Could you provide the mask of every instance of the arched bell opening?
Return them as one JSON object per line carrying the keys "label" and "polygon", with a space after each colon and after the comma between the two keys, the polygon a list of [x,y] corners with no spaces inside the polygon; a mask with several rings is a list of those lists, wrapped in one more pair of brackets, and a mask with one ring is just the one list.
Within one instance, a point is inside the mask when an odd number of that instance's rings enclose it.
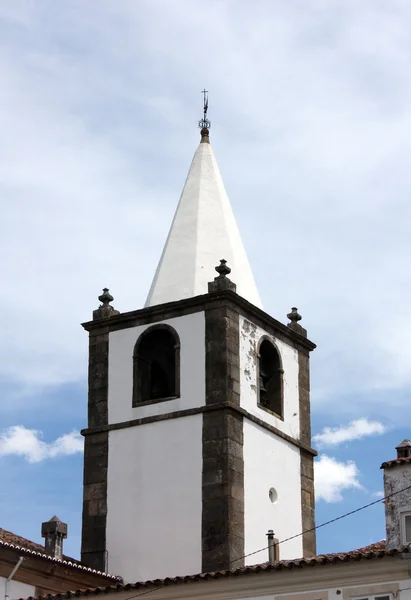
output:
{"label": "arched bell opening", "polygon": [[275,345],[268,338],[263,338],[259,345],[257,374],[258,406],[272,413],[283,420],[284,414],[283,389],[283,370],[280,355]]}
{"label": "arched bell opening", "polygon": [[180,397],[180,342],[177,332],[171,327],[167,325],[156,325],[146,330],[138,339],[134,349],[133,362],[133,407],[148,402],[154,402]]}

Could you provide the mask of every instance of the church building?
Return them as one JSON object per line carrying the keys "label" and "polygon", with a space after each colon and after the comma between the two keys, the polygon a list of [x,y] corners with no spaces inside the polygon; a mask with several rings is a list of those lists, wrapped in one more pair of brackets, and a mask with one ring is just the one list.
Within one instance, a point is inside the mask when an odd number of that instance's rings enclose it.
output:
{"label": "church building", "polygon": [[287,326],[263,310],[257,287],[211,145],[206,100],[201,126],[201,135],[144,308],[121,314],[112,305],[113,298],[105,287],[91,321],[82,324],[89,334],[89,371],[88,426],[82,433],[85,437],[82,542],[82,563],[96,570],[119,574],[127,583],[241,567],[267,561],[267,534],[283,541],[276,549],[278,560],[315,556],[313,461],[316,452],[311,448],[309,378],[309,353],[316,347],[308,338],[296,308],[289,313]]}
{"label": "church building", "polygon": [[[54,600],[113,595],[113,600],[129,600],[149,593],[152,600],[216,600],[263,600],[411,600],[411,440],[399,443],[396,457],[381,464],[384,475],[384,497],[355,510],[364,510],[381,501],[385,506],[386,539],[349,552],[316,555],[313,460],[316,453],[311,447],[309,381],[309,354],[316,346],[309,341],[296,307],[290,310],[287,326],[265,313],[211,146],[206,101],[200,139],[144,308],[121,314],[112,306],[113,298],[105,287],[91,321],[82,324],[89,334],[89,373],[88,428],[82,432],[85,438],[82,555],[80,562],[62,553],[68,527],[55,516],[41,525],[44,547],[0,528],[0,590],[6,599]],[[352,512],[334,519],[349,518]]]}

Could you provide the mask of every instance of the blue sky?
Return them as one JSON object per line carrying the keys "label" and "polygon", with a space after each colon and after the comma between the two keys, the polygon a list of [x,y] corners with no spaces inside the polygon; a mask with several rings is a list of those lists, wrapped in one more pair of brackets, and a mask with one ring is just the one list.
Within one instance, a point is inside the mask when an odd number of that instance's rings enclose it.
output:
{"label": "blue sky", "polygon": [[[381,461],[395,456],[394,446],[410,435],[411,333],[409,256],[411,83],[409,78],[411,5],[403,0],[381,1],[329,0],[291,1],[255,0],[252,10],[246,0],[175,1],[77,0],[57,4],[51,0],[18,0],[0,5],[0,126],[1,130],[0,163],[2,283],[0,295],[0,429],[2,433],[0,526],[39,541],[41,522],[56,514],[70,525],[66,553],[79,555],[82,468],[81,445],[75,432],[86,425],[87,336],[79,324],[89,319],[102,287],[109,286],[119,311],[133,310],[143,305],[198,138],[197,122],[201,115],[201,88],[210,90],[211,140],[267,312],[284,322],[291,306],[298,306],[309,335],[319,346],[312,356],[313,433],[321,433],[325,427],[346,429],[359,419],[381,424],[378,432],[357,439],[362,427],[349,428],[351,439],[319,448],[326,481],[333,482],[334,498],[317,502],[317,524],[371,501],[382,491]],[[380,505],[318,532],[319,552],[353,549],[384,537],[383,511]]]}

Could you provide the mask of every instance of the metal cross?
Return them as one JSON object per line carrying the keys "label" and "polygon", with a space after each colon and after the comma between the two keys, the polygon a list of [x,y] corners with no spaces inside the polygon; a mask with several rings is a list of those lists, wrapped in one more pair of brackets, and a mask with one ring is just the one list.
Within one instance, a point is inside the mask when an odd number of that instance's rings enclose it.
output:
{"label": "metal cross", "polygon": [[208,106],[208,95],[207,97],[208,92],[205,88],[201,93],[203,94],[203,103],[204,117],[204,121],[206,118]]}
{"label": "metal cross", "polygon": [[198,122],[199,126],[202,130],[204,128],[209,129],[211,125],[210,121],[207,119],[208,103],[208,92],[205,88],[202,92],[204,100],[203,101],[203,119]]}

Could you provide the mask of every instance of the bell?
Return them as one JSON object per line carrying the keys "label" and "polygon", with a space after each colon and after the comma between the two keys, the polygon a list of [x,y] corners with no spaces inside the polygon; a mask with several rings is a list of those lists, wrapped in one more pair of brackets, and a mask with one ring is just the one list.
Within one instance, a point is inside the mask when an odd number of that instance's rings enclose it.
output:
{"label": "bell", "polygon": [[267,391],[265,387],[265,380],[264,376],[263,376],[260,371],[259,382],[259,386],[260,392],[266,393],[265,392]]}
{"label": "bell", "polygon": [[269,377],[267,373],[264,368],[263,362],[260,358],[259,365],[259,383],[260,391],[262,392],[266,392],[266,384],[269,379]]}

